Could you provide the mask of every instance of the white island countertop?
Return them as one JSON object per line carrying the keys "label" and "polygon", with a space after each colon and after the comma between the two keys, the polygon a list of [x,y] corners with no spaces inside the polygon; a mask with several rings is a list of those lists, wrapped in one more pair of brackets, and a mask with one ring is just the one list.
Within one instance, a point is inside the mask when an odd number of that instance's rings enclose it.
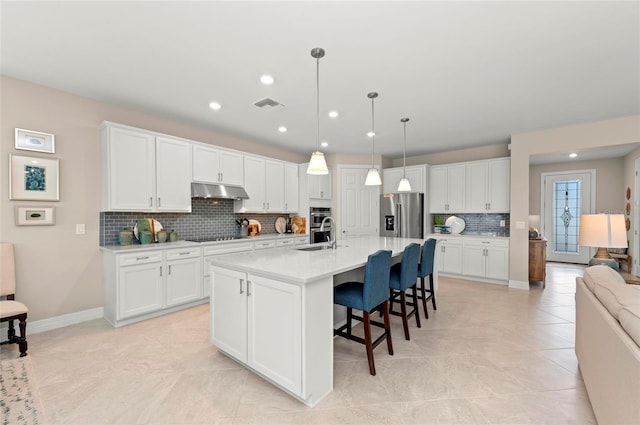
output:
{"label": "white island countertop", "polygon": [[211,265],[242,272],[250,273],[280,281],[298,284],[303,284],[328,277],[366,265],[368,256],[380,249],[391,250],[393,256],[400,255],[408,244],[414,242],[422,245],[423,239],[394,238],[388,237],[365,236],[338,241],[337,250],[328,249],[313,251],[304,251],[298,250],[310,245],[263,250],[259,250],[216,256],[208,261]]}

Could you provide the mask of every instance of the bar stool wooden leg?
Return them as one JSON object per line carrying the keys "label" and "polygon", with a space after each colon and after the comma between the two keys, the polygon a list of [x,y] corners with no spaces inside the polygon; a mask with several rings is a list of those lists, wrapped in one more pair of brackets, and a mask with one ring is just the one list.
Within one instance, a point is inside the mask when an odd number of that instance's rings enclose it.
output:
{"label": "bar stool wooden leg", "polygon": [[363,318],[364,336],[367,355],[370,372],[370,374],[375,376],[376,374],[373,355],[373,349],[371,337],[371,332],[370,323],[369,312],[365,311],[363,313]]}
{"label": "bar stool wooden leg", "polygon": [[400,291],[401,305],[401,312],[403,323],[405,338],[406,340],[410,340],[408,325],[407,313],[406,306],[406,295],[405,291]]}
{"label": "bar stool wooden leg", "polygon": [[421,328],[421,324],[419,314],[419,308],[417,302],[417,282],[413,287],[412,296],[414,312],[415,312],[416,322],[418,328]]}
{"label": "bar stool wooden leg", "polygon": [[428,319],[429,317],[427,307],[425,281],[424,277],[420,277],[420,290],[423,307],[425,315],[425,318]]}
{"label": "bar stool wooden leg", "polygon": [[388,348],[388,352],[390,355],[394,355],[391,336],[390,323],[388,306],[388,302],[385,301],[383,304],[382,309],[383,314],[384,318],[384,328],[387,335],[386,334],[386,339]]}

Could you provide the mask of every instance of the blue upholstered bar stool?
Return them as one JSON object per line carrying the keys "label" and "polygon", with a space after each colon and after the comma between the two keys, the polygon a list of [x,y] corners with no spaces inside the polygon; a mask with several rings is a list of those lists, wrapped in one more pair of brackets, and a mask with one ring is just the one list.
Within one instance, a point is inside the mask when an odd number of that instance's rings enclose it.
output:
{"label": "blue upholstered bar stool", "polygon": [[[402,317],[405,336],[406,340],[410,340],[408,325],[408,318],[415,314],[417,326],[421,327],[417,303],[417,293],[416,289],[418,272],[418,263],[420,255],[420,245],[416,243],[412,243],[404,248],[401,263],[393,265],[391,269],[389,286],[390,290],[390,301],[391,305],[389,313]],[[397,301],[398,296],[400,298],[401,312],[393,312],[393,303]],[[406,297],[406,291],[412,287],[412,302],[407,302]],[[413,310],[407,313],[407,305],[412,306]]]}
{"label": "blue upholstered bar stool", "polygon": [[[427,307],[427,301],[431,300],[434,311],[437,310],[435,297],[433,273],[434,269],[434,259],[436,244],[436,239],[428,239],[423,245],[421,252],[420,263],[418,270],[418,276],[420,279],[420,283],[418,287],[417,286],[418,292],[417,298],[422,300],[423,307],[426,319],[429,318]],[[429,279],[429,289],[426,290],[425,279],[428,275]]]}
{"label": "blue upholstered bar stool", "polygon": [[[334,331],[334,335],[338,335],[365,345],[371,375],[376,375],[373,354],[373,349],[386,337],[389,355],[393,355],[388,306],[388,293],[391,262],[391,251],[380,250],[368,256],[367,264],[365,269],[364,282],[346,282],[334,288],[334,303],[347,307],[347,323]],[[351,328],[352,319],[363,321],[365,339],[352,335]],[[377,322],[370,319],[370,312],[381,309],[384,319],[384,323]],[[371,325],[384,328],[384,333],[372,342]],[[362,317],[354,315],[352,309],[362,310]]]}

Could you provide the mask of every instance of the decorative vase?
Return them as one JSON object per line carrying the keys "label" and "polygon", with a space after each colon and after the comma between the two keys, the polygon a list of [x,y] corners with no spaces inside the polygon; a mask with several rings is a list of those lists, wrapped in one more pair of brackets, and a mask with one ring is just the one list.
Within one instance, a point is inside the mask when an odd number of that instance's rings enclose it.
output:
{"label": "decorative vase", "polygon": [[124,229],[119,232],[119,244],[124,246],[131,245],[133,240],[134,234],[132,230]]}
{"label": "decorative vase", "polygon": [[176,233],[173,229],[169,235],[169,239],[172,243],[173,242],[177,241],[178,237],[177,233]]}
{"label": "decorative vase", "polygon": [[157,232],[157,239],[158,243],[163,243],[167,241],[169,236],[169,232],[164,230],[160,230],[162,231]]}
{"label": "decorative vase", "polygon": [[139,232],[139,237],[141,244],[149,244],[153,242],[154,241],[153,234],[149,231],[141,231],[143,232]]}

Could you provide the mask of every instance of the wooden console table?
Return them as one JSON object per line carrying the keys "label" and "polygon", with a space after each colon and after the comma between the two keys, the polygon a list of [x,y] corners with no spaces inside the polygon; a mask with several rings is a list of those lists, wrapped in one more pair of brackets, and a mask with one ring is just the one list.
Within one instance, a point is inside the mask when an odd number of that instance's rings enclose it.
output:
{"label": "wooden console table", "polygon": [[542,281],[544,289],[546,286],[546,247],[547,241],[544,237],[540,239],[529,239],[529,281]]}

